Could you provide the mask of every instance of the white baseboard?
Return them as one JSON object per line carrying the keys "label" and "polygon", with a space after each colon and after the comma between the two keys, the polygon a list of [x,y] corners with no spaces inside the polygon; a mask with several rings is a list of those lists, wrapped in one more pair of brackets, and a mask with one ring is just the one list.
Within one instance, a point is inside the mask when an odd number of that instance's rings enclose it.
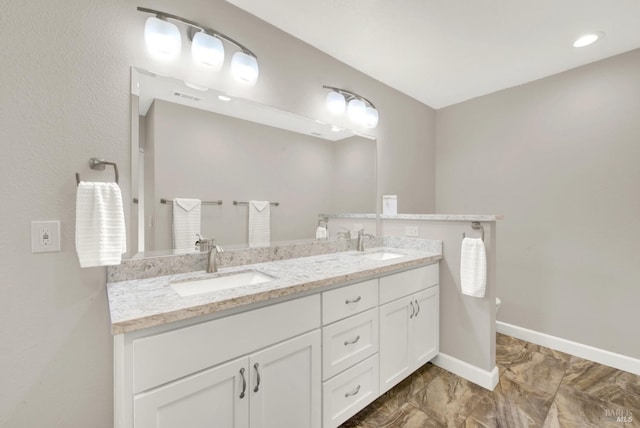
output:
{"label": "white baseboard", "polygon": [[498,321],[496,321],[496,331],[500,333],[515,337],[532,343],[550,348],[585,359],[589,360],[635,374],[640,376],[640,359],[637,359],[572,341]]}
{"label": "white baseboard", "polygon": [[499,371],[497,366],[490,371],[484,370],[444,353],[439,353],[431,362],[435,365],[455,374],[488,390],[493,390],[499,382]]}

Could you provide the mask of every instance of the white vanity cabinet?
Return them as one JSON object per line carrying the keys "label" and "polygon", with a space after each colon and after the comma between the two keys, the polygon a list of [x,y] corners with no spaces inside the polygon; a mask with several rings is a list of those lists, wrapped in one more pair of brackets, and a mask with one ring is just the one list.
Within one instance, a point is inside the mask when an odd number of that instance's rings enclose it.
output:
{"label": "white vanity cabinet", "polygon": [[335,428],[365,407],[378,397],[379,372],[378,359],[379,332],[378,309],[378,278],[346,286],[322,293],[323,313],[322,341],[323,351],[323,428]]}
{"label": "white vanity cabinet", "polygon": [[436,263],[277,303],[246,310],[236,309],[229,315],[213,315],[170,323],[119,335],[114,338],[115,394],[115,427],[120,428],[336,428],[436,355],[439,348],[439,269]]}
{"label": "white vanity cabinet", "polygon": [[380,300],[381,305],[379,309],[380,329],[380,394],[386,392],[421,366],[436,356],[439,350],[439,308],[438,263],[420,268],[380,278]]}
{"label": "white vanity cabinet", "polygon": [[229,363],[220,365],[205,371],[138,395],[134,397],[134,427],[141,428],[206,427],[249,428],[249,400],[248,387],[249,366],[248,358],[244,357]]}
{"label": "white vanity cabinet", "polygon": [[321,428],[321,358],[320,295],[312,295],[202,323],[151,333],[139,332],[117,337],[115,342],[116,426],[127,428],[198,428],[203,427],[238,428],[279,428],[284,427]]}
{"label": "white vanity cabinet", "polygon": [[185,427],[200,428],[217,427],[240,428],[278,428],[288,426],[315,428],[320,426],[320,396],[318,391],[320,374],[319,360],[320,346],[320,331],[316,330],[268,348],[259,352],[210,369],[134,397],[134,427],[139,428],[162,428]]}

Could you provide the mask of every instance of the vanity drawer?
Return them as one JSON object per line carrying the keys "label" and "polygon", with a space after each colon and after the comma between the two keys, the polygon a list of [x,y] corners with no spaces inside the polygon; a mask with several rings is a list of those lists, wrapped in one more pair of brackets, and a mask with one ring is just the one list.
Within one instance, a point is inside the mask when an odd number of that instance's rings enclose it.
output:
{"label": "vanity drawer", "polygon": [[439,284],[439,263],[429,265],[380,278],[380,305],[384,304],[397,299],[420,291],[435,285]]}
{"label": "vanity drawer", "polygon": [[379,368],[378,353],[330,380],[323,383],[323,428],[335,428],[365,407],[378,397],[378,372]]}
{"label": "vanity drawer", "polygon": [[325,325],[378,306],[378,278],[339,288],[326,292],[322,293],[322,304],[323,324]]}
{"label": "vanity drawer", "polygon": [[378,351],[378,312],[375,308],[322,328],[323,348],[323,380],[328,379],[355,364],[370,356]]}
{"label": "vanity drawer", "polygon": [[133,394],[137,393],[230,360],[300,334],[320,327],[320,295],[312,295],[307,297],[297,299],[178,329],[139,339],[133,340]]}

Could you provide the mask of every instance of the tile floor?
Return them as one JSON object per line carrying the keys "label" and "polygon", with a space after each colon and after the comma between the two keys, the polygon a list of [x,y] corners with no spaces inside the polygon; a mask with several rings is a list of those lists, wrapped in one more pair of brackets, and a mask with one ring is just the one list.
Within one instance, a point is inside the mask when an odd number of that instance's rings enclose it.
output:
{"label": "tile floor", "polygon": [[640,376],[635,375],[498,333],[496,341],[496,362],[500,371],[500,382],[494,391],[488,391],[429,363],[345,423],[341,428],[381,428],[404,427],[408,428],[441,427],[469,428],[482,427],[599,428],[615,427],[619,428],[640,427]]}

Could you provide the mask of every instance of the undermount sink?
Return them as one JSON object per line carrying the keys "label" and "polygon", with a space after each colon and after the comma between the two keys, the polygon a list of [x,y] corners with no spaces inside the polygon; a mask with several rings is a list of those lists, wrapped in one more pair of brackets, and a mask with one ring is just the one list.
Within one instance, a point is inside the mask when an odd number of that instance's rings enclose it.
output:
{"label": "undermount sink", "polygon": [[386,251],[377,251],[379,252],[366,253],[361,256],[369,259],[379,261],[383,261],[390,260],[402,257],[406,256],[405,255]]}
{"label": "undermount sink", "polygon": [[186,281],[172,284],[171,288],[181,296],[190,296],[218,291],[243,286],[260,284],[271,281],[275,278],[257,271],[249,270],[251,271],[245,271],[203,279]]}

